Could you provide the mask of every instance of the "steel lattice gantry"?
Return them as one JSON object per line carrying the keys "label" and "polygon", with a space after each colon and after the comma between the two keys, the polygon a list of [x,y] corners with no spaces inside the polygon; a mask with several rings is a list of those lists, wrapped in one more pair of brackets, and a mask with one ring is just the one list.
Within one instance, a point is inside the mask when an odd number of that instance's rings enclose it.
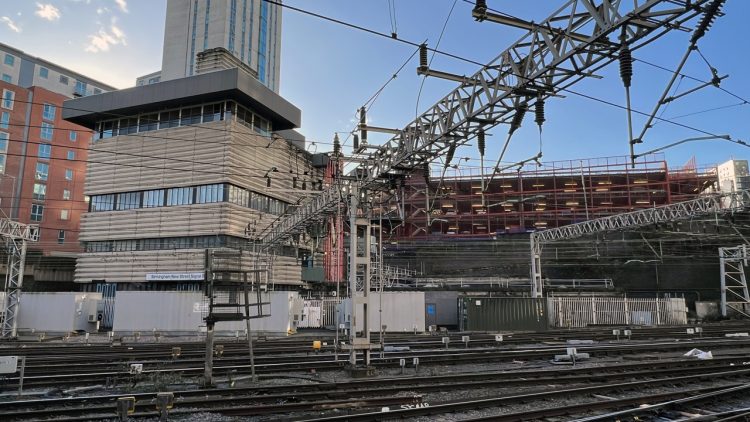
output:
{"label": "steel lattice gantry", "polygon": [[[459,86],[403,129],[385,144],[364,155],[356,171],[359,189],[374,188],[387,181],[388,176],[406,174],[434,160],[450,148],[464,144],[480,131],[511,121],[519,107],[531,105],[539,99],[545,99],[587,77],[616,59],[618,50],[626,43],[633,51],[673,29],[689,31],[683,24],[701,13],[709,0],[603,0],[597,4],[592,0],[569,0],[541,23],[533,24],[528,33],[473,75],[466,78]],[[339,182],[335,182],[320,195],[307,202],[262,234],[261,241],[268,246],[278,244],[333,210],[339,201],[346,202],[347,189]]]}
{"label": "steel lattice gantry", "polygon": [[719,252],[721,269],[721,313],[723,317],[728,317],[728,308],[747,318],[750,318],[750,294],[748,291],[747,280],[744,268],[749,258],[747,245],[741,245],[743,246],[719,248]]}
{"label": "steel lattice gantry", "polygon": [[750,190],[743,190],[735,192],[710,195],[687,201],[626,213],[590,220],[574,224],[532,233],[530,236],[532,296],[541,298],[543,285],[541,271],[541,262],[542,244],[577,238],[591,234],[621,230],[668,222],[717,213],[729,213],[741,211],[750,207]]}
{"label": "steel lattice gantry", "polygon": [[37,241],[39,237],[39,228],[35,225],[29,225],[2,218],[0,222],[0,234],[5,241],[8,257],[6,278],[4,290],[5,296],[2,311],[2,324],[0,330],[0,339],[11,339],[16,337],[20,296],[23,280],[27,242],[32,241]]}

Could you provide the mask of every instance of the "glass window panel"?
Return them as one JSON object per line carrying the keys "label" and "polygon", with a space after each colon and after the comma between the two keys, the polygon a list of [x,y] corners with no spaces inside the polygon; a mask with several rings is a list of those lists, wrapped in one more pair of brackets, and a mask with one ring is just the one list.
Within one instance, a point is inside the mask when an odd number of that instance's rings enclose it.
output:
{"label": "glass window panel", "polygon": [[139,131],[142,132],[157,130],[158,128],[158,121],[159,117],[158,113],[152,113],[150,114],[145,114],[140,116],[139,123]]}
{"label": "glass window panel", "polygon": [[46,181],[48,179],[49,169],[49,165],[46,163],[37,162],[36,167],[36,174],[35,178],[38,180]]}

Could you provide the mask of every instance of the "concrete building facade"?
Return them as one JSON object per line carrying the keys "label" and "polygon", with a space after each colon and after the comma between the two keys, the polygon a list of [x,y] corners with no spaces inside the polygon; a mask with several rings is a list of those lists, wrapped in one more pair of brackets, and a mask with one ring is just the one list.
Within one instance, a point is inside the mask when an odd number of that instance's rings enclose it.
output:
{"label": "concrete building facade", "polygon": [[[92,200],[83,218],[81,238],[86,250],[78,259],[75,281],[79,283],[117,283],[117,290],[137,288],[165,290],[200,284],[206,269],[206,250],[220,248],[240,251],[243,266],[250,267],[253,263],[251,239],[254,233],[259,233],[310,191],[321,187],[320,171],[312,166],[309,155],[292,142],[278,138],[275,132],[299,127],[300,111],[263,85],[247,71],[232,68],[66,102],[65,119],[95,130],[95,140],[91,150],[85,190]],[[287,247],[276,257],[273,266],[273,281],[278,285],[301,285],[301,268],[295,247]]]}
{"label": "concrete building facade", "polygon": [[0,93],[2,97],[0,104],[0,215],[28,224],[38,224],[40,228],[40,241],[29,244],[26,273],[30,281],[72,281],[76,254],[82,250],[78,241],[80,214],[88,208],[83,191],[86,164],[92,133],[89,129],[62,120],[63,101],[77,95],[91,95],[115,88],[0,43]]}
{"label": "concrete building facade", "polygon": [[246,65],[256,71],[261,82],[275,92],[279,91],[282,7],[262,0],[167,0],[167,7],[163,53],[161,71],[139,77],[135,84],[141,86],[198,74],[196,67],[197,53],[214,48],[224,48]]}

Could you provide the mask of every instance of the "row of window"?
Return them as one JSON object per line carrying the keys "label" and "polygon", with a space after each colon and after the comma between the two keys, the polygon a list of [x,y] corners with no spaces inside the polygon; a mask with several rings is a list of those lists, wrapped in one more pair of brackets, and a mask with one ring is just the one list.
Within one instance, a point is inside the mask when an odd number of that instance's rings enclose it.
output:
{"label": "row of window", "polygon": [[[49,164],[41,162],[37,162],[36,167],[35,176],[36,180],[47,181],[49,176]],[[65,169],[65,173],[64,178],[69,181],[73,179],[74,173],[72,169]]]}
{"label": "row of window", "polygon": [[140,251],[162,250],[177,249],[200,249],[224,247],[239,249],[249,247],[247,239],[232,236],[222,235],[211,235],[207,236],[195,236],[120,240],[99,241],[85,242],[85,252],[117,252]]}
{"label": "row of window", "polygon": [[[44,214],[44,210],[45,206],[42,204],[31,204],[30,220],[33,222],[42,222]],[[70,219],[70,209],[61,209],[59,216],[60,220],[66,221]]]}
{"label": "row of window", "polygon": [[[42,183],[35,183],[33,187],[33,192],[32,199],[39,201],[43,201],[46,199],[47,191],[47,185]],[[71,191],[68,189],[63,189],[62,198],[64,200],[71,200]]]}
{"label": "row of window", "polygon": [[[83,81],[77,80],[76,81],[74,93],[81,96],[86,96],[87,90],[87,83]],[[4,59],[4,64],[11,67],[15,66],[16,57],[6,53]],[[43,66],[39,66],[38,74],[40,78],[49,79],[49,69]],[[69,77],[61,74],[59,76],[59,83],[65,85],[69,85]],[[12,83],[12,77],[7,74],[2,74],[2,80],[9,83]],[[102,93],[102,90],[98,88],[94,88],[93,92],[95,95]]]}
{"label": "row of window", "polygon": [[[38,157],[41,159],[50,159],[51,155],[52,145],[50,144],[40,144],[38,150]],[[72,150],[68,150],[66,153],[66,159],[71,161],[76,160],[76,153]]]}
{"label": "row of window", "polygon": [[279,215],[285,212],[288,203],[226,183],[216,184],[187,187],[182,187],[113,194],[95,195],[91,197],[89,211],[93,212],[135,209],[210,203],[228,202],[267,213]]}
{"label": "row of window", "polygon": [[193,106],[159,112],[141,114],[137,116],[103,121],[98,124],[98,139],[104,139],[121,135],[127,135],[156,130],[231,119],[233,114],[237,116],[237,121],[244,125],[265,136],[269,136],[272,129],[270,121],[260,116],[248,109],[232,101]]}

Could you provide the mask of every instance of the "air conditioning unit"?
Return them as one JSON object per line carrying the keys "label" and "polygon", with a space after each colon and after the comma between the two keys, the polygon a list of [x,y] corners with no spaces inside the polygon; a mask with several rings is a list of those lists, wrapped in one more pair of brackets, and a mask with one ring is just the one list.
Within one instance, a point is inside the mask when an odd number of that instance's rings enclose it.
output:
{"label": "air conditioning unit", "polygon": [[97,322],[97,318],[95,314],[89,314],[88,317],[88,321],[89,323],[93,323]]}

